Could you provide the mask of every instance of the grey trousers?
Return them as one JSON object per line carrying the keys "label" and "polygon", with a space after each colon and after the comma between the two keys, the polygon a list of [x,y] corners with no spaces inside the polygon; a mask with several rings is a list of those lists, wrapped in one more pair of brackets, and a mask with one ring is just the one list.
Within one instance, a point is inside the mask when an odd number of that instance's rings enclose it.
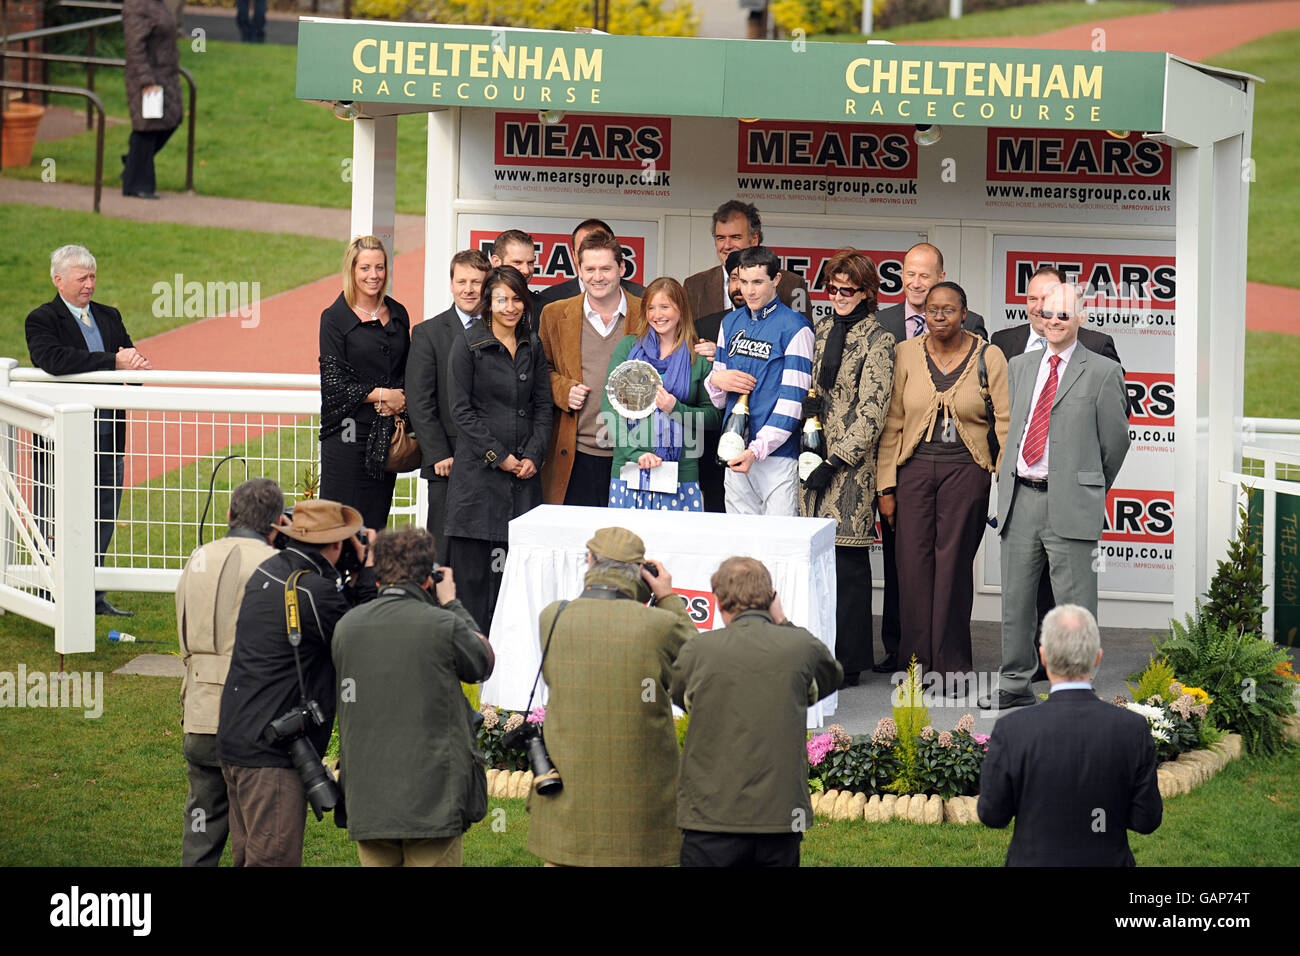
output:
{"label": "grey trousers", "polygon": [[185,826],[182,844],[182,867],[217,867],[229,834],[229,803],[225,781],[217,755],[215,734],[188,734],[184,736],[183,748],[188,767],[189,790],[185,810]]}
{"label": "grey trousers", "polygon": [[1038,623],[1037,606],[1038,585],[1045,563],[1049,569],[1052,588],[1057,604],[1078,604],[1097,616],[1097,541],[1064,538],[1052,532],[1049,525],[1048,492],[1017,484],[1011,509],[1002,532],[1000,562],[1002,586],[1002,660],[998,689],[1014,694],[1028,694],[1038,662],[1034,649],[1034,638]]}

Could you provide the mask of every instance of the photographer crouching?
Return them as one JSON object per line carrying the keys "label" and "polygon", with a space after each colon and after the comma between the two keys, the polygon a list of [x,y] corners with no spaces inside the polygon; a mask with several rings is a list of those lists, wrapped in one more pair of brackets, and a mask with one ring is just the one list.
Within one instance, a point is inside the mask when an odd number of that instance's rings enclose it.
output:
{"label": "photographer crouching", "polygon": [[482,718],[472,710],[459,684],[483,681],[494,669],[494,653],[470,613],[457,601],[452,569],[435,564],[435,540],[427,531],[410,527],[381,533],[372,546],[380,589],[377,599],[346,613],[336,628],[332,651],[338,681],[340,773],[347,798],[347,826],[363,866],[460,866],[462,858],[462,834],[486,815],[488,805],[484,765],[478,761],[474,723]]}
{"label": "photographer crouching", "polygon": [[[236,626],[235,646],[221,701],[217,748],[230,799],[230,829],[234,866],[301,866],[307,802],[319,817],[337,804],[338,789],[318,757],[327,747],[335,715],[335,674],[329,648],[337,623],[352,606],[375,598],[373,559],[365,542],[372,538],[358,510],[332,501],[313,499],[297,503],[285,535],[292,539],[282,552],[264,561],[249,579]],[[337,568],[345,549],[356,556],[358,568],[346,583]]]}

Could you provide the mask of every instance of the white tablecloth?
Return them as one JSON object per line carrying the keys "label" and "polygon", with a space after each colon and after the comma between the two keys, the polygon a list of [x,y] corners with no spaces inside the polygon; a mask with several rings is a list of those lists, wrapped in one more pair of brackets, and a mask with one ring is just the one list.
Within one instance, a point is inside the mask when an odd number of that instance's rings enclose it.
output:
{"label": "white tablecloth", "polygon": [[[663,562],[701,629],[723,626],[710,590],[710,578],[724,558],[735,555],[755,556],[768,568],[788,619],[814,633],[834,652],[836,582],[834,552],[835,523],[829,519],[764,517],[723,514],[547,506],[537,508],[510,522],[508,556],[490,636],[497,658],[495,671],[482,688],[481,700],[512,710],[524,709],[541,658],[538,625],[540,611],[555,600],[578,597],[586,570],[586,543],[598,528],[617,525],[633,531],[644,540],[648,560]],[[808,727],[819,727],[836,711],[836,693],[808,709]],[[541,680],[534,698],[534,707],[546,701],[545,680]]]}

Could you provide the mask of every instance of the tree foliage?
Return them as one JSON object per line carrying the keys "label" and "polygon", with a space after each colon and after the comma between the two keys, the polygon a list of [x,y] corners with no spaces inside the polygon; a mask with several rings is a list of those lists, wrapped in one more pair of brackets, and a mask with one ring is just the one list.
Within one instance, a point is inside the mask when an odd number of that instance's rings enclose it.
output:
{"label": "tree foliage", "polygon": [[[358,0],[355,7],[358,16],[369,18],[559,30],[567,31],[592,25],[592,3],[587,0]],[[610,0],[608,32],[621,35],[674,36],[694,36],[699,20],[689,0],[668,3],[663,0]]]}

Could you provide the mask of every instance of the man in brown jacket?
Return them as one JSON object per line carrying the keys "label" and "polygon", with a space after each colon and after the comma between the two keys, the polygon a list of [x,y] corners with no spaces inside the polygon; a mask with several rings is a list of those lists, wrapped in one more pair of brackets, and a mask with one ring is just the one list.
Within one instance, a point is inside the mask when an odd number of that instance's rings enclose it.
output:
{"label": "man in brown jacket", "polygon": [[[585,589],[575,601],[551,604],[540,615],[540,634],[544,655],[542,672],[549,690],[543,734],[550,758],[563,781],[563,789],[555,795],[529,794],[528,850],[551,864],[571,866],[668,866],[678,862],[681,838],[675,822],[679,754],[668,690],[670,669],[681,648],[697,633],[681,597],[673,592],[671,576],[661,564],[653,575],[646,565],[643,541],[624,528],[602,528],[590,539]],[[643,604],[653,594],[656,607]]]}
{"label": "man in brown jacket", "polygon": [[640,313],[641,299],[624,291],[620,284],[623,254],[619,241],[598,230],[584,238],[578,248],[578,266],[586,291],[581,295],[546,305],[541,314],[539,334],[549,362],[551,386],[556,412],[553,416],[551,440],[541,474],[545,503],[602,507],[608,505],[613,451],[601,414],[600,391],[605,387],[612,355],[625,334],[629,317]]}
{"label": "man in brown jacket", "polygon": [[753,557],[730,557],[720,565],[711,583],[725,627],[701,634],[682,648],[671,673],[672,701],[689,712],[691,719],[683,752],[676,820],[683,831],[681,866],[798,866],[801,835],[813,817],[807,783],[806,708],[835,691],[842,682],[843,670],[820,639],[786,620],[765,566]]}
{"label": "man in brown jacket", "polygon": [[182,866],[218,866],[229,832],[226,785],[215,749],[221,697],[235,643],[235,627],[247,582],[259,564],[276,553],[271,545],[283,520],[284,499],[279,485],[269,478],[253,478],[239,485],[231,495],[227,536],[198,547],[188,560],[175,594],[178,635],[186,671],[181,690],[184,737],[183,749],[188,765],[189,790],[182,848]]}

